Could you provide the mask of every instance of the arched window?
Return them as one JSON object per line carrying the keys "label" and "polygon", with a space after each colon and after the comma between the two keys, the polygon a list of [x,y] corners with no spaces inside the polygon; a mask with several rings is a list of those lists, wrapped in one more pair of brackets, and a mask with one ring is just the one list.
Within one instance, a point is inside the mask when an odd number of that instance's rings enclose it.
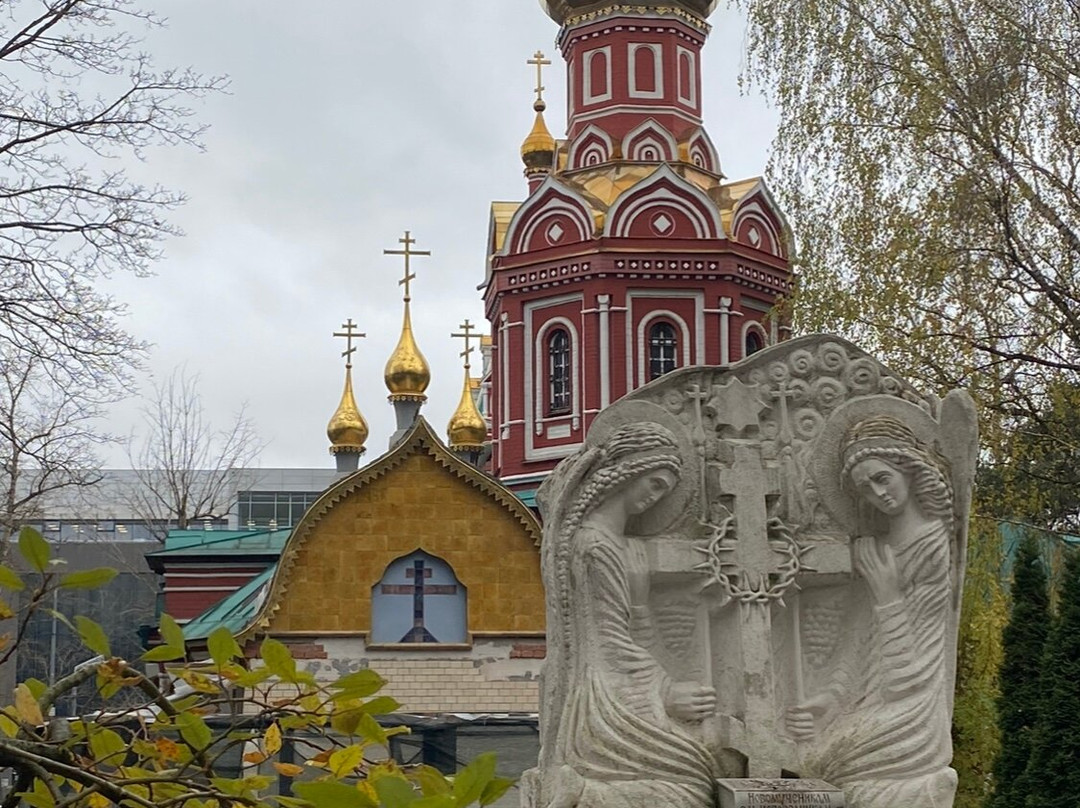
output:
{"label": "arched window", "polygon": [[370,639],[371,643],[462,643],[467,641],[467,593],[449,565],[441,559],[419,550],[389,563],[382,578],[372,589],[372,628]]}
{"label": "arched window", "polygon": [[747,357],[763,349],[764,345],[763,339],[761,335],[757,330],[752,329],[747,331],[745,337],[744,356]]}
{"label": "arched window", "polygon": [[660,321],[653,324],[649,330],[648,346],[649,354],[649,381],[655,379],[677,368],[677,355],[678,347],[675,328],[670,322]]}
{"label": "arched window", "polygon": [[564,413],[570,411],[572,403],[571,358],[571,341],[568,332],[561,327],[552,330],[548,338],[548,404],[549,414]]}

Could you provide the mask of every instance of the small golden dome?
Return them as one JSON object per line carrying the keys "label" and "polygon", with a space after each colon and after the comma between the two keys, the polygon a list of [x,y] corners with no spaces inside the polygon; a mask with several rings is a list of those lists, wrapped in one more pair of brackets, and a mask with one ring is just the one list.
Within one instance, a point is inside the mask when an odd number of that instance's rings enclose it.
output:
{"label": "small golden dome", "polygon": [[369,434],[369,428],[356,404],[352,388],[351,365],[346,367],[345,385],[341,400],[327,427],[327,434],[331,442],[330,452],[334,454],[346,451],[362,453]]}
{"label": "small golden dome", "polygon": [[426,400],[425,392],[431,380],[430,367],[417,345],[412,332],[409,300],[406,298],[402,331],[397,346],[386,364],[384,377],[386,385],[390,393],[390,401],[407,399]]}
{"label": "small golden dome", "polygon": [[534,105],[536,116],[533,128],[522,144],[521,149],[521,157],[528,171],[551,171],[556,142],[546,126],[543,114],[546,105],[542,100],[538,100]]}
{"label": "small golden dome", "polygon": [[460,402],[448,425],[449,446],[452,450],[463,451],[482,449],[487,437],[487,424],[476,406],[472,391],[472,384],[468,364],[465,368],[463,391]]}

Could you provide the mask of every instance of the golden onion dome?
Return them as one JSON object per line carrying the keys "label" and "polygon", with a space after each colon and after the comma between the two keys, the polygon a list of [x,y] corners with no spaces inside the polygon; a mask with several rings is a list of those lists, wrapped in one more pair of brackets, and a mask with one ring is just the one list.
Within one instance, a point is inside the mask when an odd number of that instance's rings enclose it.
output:
{"label": "golden onion dome", "polygon": [[386,364],[384,378],[391,400],[417,399],[426,400],[425,392],[430,382],[431,376],[428,364],[416,343],[412,332],[409,300],[406,298],[402,331],[397,346]]}
{"label": "golden onion dome", "polygon": [[327,435],[331,442],[330,452],[334,454],[347,451],[364,452],[364,444],[369,435],[369,428],[358,408],[354,397],[351,376],[351,365],[347,365],[344,390],[339,404],[327,427]]}
{"label": "golden onion dome", "polygon": [[536,116],[533,128],[522,144],[521,149],[521,156],[527,170],[534,171],[551,171],[555,149],[555,140],[546,126],[543,114],[546,105],[542,100],[538,100],[534,105]]}
{"label": "golden onion dome", "polygon": [[476,405],[472,392],[472,387],[468,364],[465,368],[463,391],[460,402],[448,425],[448,438],[449,446],[452,450],[465,451],[482,449],[487,437],[487,425]]}

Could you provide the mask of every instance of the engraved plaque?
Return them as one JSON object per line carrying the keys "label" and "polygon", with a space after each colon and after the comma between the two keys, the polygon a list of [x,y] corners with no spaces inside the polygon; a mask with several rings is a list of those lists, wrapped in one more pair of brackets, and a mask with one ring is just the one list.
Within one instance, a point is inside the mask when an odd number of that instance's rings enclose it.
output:
{"label": "engraved plaque", "polygon": [[820,780],[790,779],[723,779],[718,781],[720,808],[767,808],[771,806],[787,808],[843,808],[846,804],[842,791]]}

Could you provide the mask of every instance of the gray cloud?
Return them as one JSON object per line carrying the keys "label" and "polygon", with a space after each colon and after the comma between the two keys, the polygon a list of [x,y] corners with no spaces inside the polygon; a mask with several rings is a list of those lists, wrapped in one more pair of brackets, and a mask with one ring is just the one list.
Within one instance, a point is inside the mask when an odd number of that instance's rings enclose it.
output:
{"label": "gray cloud", "polygon": [[[218,0],[175,0],[161,9],[171,17],[169,29],[151,32],[146,46],[162,64],[190,64],[205,72],[230,74],[231,91],[199,105],[200,118],[210,124],[204,153],[160,149],[132,172],[187,193],[191,202],[174,216],[187,235],[166,245],[167,255],[150,279],[116,278],[109,289],[130,304],[129,330],[156,344],[149,366],[161,375],[180,362],[201,373],[205,403],[214,419],[225,422],[243,400],[270,443],[261,461],[266,466],[329,466],[324,428],[340,396],[343,369],[332,331],[350,316],[367,332],[353,370],[359,405],[372,427],[368,456],[381,454],[394,427],[381,373],[400,331],[400,260],[382,256],[408,228],[433,257],[417,260],[414,311],[417,339],[434,370],[425,416],[441,430],[457,403],[461,382],[459,347],[447,336],[465,318],[485,324],[477,285],[483,278],[488,203],[495,199],[522,199],[526,190],[517,149],[532,125],[533,69],[524,63],[538,47],[556,62],[546,75],[549,126],[556,135],[564,127],[564,67],[552,44],[557,30],[533,0],[464,0],[454,3],[344,3],[315,0],[301,5],[274,0],[223,3]],[[737,94],[743,23],[733,12],[718,11],[705,53],[706,120],[728,176],[762,174],[776,121],[759,97]],[[124,434],[134,427],[132,402],[117,408],[110,428]]]}

